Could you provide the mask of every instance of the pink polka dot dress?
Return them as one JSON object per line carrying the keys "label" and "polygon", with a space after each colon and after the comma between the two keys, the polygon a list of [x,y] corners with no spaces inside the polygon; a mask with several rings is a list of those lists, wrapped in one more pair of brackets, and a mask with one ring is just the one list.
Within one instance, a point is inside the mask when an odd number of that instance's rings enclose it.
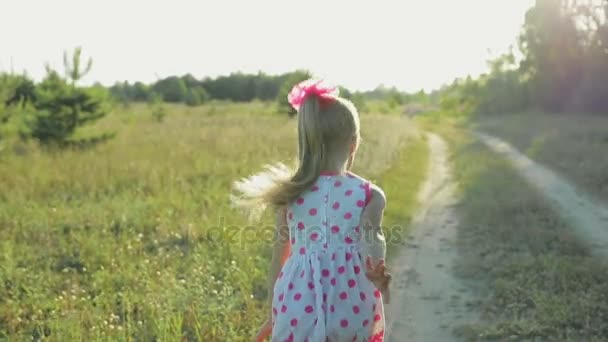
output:
{"label": "pink polka dot dress", "polygon": [[384,313],[381,294],[365,276],[365,262],[359,252],[362,233],[359,223],[362,211],[371,198],[370,182],[350,173],[345,175],[323,172],[313,186],[288,207],[287,215],[292,253],[284,264],[275,284],[272,305],[272,341],[316,342],[335,341],[383,341],[384,331]]}

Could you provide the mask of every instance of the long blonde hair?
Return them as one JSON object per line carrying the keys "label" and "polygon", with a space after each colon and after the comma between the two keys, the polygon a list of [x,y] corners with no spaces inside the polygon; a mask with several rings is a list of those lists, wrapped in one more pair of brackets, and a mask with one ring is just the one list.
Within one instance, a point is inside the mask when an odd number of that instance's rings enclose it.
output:
{"label": "long blonde hair", "polygon": [[314,183],[320,175],[321,171],[328,167],[329,157],[343,151],[346,155],[354,138],[357,144],[360,140],[359,116],[355,107],[349,100],[339,97],[330,101],[311,95],[306,98],[298,110],[298,162],[295,172],[290,171],[284,164],[280,163],[266,166],[264,171],[234,183],[234,190],[238,193],[231,195],[232,203],[239,207],[248,209],[253,218],[258,216],[267,206],[280,207],[291,203]]}

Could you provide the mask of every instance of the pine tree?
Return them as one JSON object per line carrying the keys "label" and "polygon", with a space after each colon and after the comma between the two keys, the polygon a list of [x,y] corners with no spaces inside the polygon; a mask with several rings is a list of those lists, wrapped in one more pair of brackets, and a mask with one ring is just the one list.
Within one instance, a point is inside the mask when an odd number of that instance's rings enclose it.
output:
{"label": "pine tree", "polygon": [[47,74],[44,80],[36,87],[34,107],[35,112],[28,122],[32,138],[36,138],[41,144],[50,144],[65,146],[71,143],[97,142],[105,140],[111,136],[106,134],[80,141],[70,140],[77,129],[86,124],[97,120],[106,115],[105,108],[105,94],[98,88],[79,88],[75,84],[91,70],[92,62],[90,58],[85,68],[81,70],[81,48],[75,48],[70,64],[67,51],[64,55],[65,78],[62,78],[58,72],[54,70],[47,64]]}

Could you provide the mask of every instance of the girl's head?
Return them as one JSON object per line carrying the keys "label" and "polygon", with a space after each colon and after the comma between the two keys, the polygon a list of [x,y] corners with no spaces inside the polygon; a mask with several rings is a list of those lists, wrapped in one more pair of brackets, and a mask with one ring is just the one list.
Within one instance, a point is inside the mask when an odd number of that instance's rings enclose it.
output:
{"label": "girl's head", "polygon": [[322,171],[344,171],[352,167],[360,139],[359,116],[355,107],[349,100],[339,97],[336,88],[324,86],[320,81],[309,80],[296,85],[288,97],[289,102],[298,112],[298,165],[295,173],[286,173],[284,168],[273,166],[267,168],[267,172],[259,174],[235,183],[236,189],[242,193],[247,200],[243,201],[243,195],[239,198],[238,204],[248,203],[249,207],[252,202],[262,206],[269,204],[276,206],[289,204],[314,183]]}
{"label": "girl's head", "polygon": [[294,177],[312,178],[316,179],[323,170],[339,171],[351,168],[360,139],[359,117],[356,109],[350,101],[336,96],[328,98],[314,93],[305,97],[298,109],[298,169]]}

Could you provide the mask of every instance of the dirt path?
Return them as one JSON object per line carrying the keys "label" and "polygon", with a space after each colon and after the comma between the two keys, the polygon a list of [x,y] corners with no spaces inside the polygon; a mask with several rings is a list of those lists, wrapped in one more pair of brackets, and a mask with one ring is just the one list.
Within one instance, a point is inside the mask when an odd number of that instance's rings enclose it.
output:
{"label": "dirt path", "polygon": [[453,275],[453,262],[457,256],[455,244],[457,222],[455,213],[452,207],[455,203],[455,186],[451,179],[447,145],[438,135],[428,133],[428,141],[430,152],[430,162],[427,178],[421,190],[419,197],[422,207],[413,222],[412,233],[391,264],[394,276],[392,292],[392,302],[386,307],[388,341],[453,341],[452,328],[456,325],[475,321],[477,317],[467,306],[471,301],[471,292],[464,283]]}
{"label": "dirt path", "polygon": [[482,133],[476,132],[477,137],[493,150],[507,158],[527,181],[542,193],[555,205],[557,213],[567,220],[577,229],[577,233],[581,240],[587,243],[594,254],[608,257],[608,208],[595,201],[588,195],[578,190],[566,180],[560,177],[549,169],[536,163],[500,139]]}

